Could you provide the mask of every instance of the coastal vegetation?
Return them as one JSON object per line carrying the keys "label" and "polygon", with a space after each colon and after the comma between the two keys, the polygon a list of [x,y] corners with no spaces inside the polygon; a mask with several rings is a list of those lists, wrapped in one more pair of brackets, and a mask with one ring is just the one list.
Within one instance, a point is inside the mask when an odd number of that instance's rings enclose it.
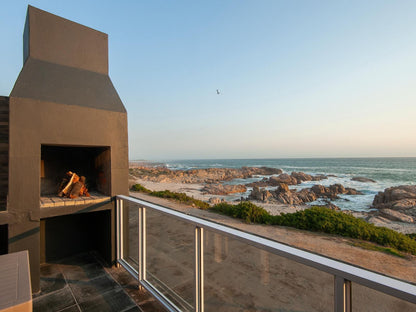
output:
{"label": "coastal vegetation", "polygon": [[255,205],[250,202],[242,202],[236,205],[225,203],[218,204],[211,208],[213,210],[217,212],[237,218],[242,219],[247,222],[265,224],[293,227],[299,229],[317,232],[339,235],[371,242],[387,247],[410,253],[416,256],[416,241],[405,235],[383,227],[378,227],[363,220],[350,215],[323,207],[313,207],[299,212],[276,215],[271,215],[264,209]]}
{"label": "coastal vegetation", "polygon": [[306,210],[278,215],[272,215],[263,208],[256,205],[248,201],[244,201],[237,204],[221,203],[215,205],[211,207],[208,203],[190,197],[183,193],[172,192],[167,190],[163,191],[152,191],[139,184],[135,184],[132,188],[133,191],[142,192],[157,197],[174,199],[179,202],[210,210],[219,213],[243,220],[248,223],[266,224],[291,227],[303,230],[311,231],[343,236],[370,242],[386,247],[390,253],[395,254],[397,250],[410,253],[416,256],[416,242],[413,238],[384,227],[378,227],[363,220],[342,212],[335,211],[324,207],[312,207]]}
{"label": "coastal vegetation", "polygon": [[203,201],[188,196],[184,193],[172,192],[168,190],[160,191],[152,191],[146,188],[140,184],[136,184],[131,187],[131,191],[141,192],[155,197],[171,199],[178,201],[178,202],[194,206],[202,209],[206,209],[210,207],[211,206],[207,203]]}

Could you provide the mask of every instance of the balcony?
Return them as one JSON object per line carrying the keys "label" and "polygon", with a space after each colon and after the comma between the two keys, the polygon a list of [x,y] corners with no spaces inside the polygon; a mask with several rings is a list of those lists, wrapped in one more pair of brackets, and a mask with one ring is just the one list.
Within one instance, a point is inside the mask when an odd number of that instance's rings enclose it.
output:
{"label": "balcony", "polygon": [[126,196],[117,196],[118,261],[138,282],[140,286],[148,291],[169,311],[416,311],[416,286],[409,283],[282,244],[272,240],[166,208],[149,202]]}

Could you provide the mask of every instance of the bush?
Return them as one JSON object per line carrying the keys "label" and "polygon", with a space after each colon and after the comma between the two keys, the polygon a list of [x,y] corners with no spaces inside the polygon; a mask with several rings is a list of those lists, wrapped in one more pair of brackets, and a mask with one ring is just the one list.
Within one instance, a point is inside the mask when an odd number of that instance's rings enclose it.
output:
{"label": "bush", "polygon": [[193,198],[188,196],[184,193],[182,193],[172,192],[168,190],[160,191],[152,191],[146,188],[139,184],[136,184],[132,186],[131,190],[145,193],[155,197],[173,199],[185,204],[194,205],[202,209],[206,209],[210,207],[211,206],[207,203]]}
{"label": "bush", "polygon": [[270,224],[272,217],[265,209],[261,208],[250,202],[244,201],[236,205],[232,205],[227,203],[221,203],[216,205],[211,209],[213,210],[233,217],[242,219],[249,223],[249,222]]}
{"label": "bush", "polygon": [[132,186],[131,189],[133,191],[147,193],[151,193],[152,191],[146,188],[140,184],[136,184]]}
{"label": "bush", "polygon": [[213,206],[212,210],[237,218],[245,220],[243,221],[264,224],[271,224],[292,227],[299,229],[338,235],[359,239],[376,243],[380,245],[393,248],[416,255],[416,241],[405,235],[383,227],[377,227],[363,220],[341,212],[334,211],[324,207],[312,207],[302,211],[274,216],[270,215],[266,210],[249,202],[242,202],[236,205],[232,205],[224,203]]}

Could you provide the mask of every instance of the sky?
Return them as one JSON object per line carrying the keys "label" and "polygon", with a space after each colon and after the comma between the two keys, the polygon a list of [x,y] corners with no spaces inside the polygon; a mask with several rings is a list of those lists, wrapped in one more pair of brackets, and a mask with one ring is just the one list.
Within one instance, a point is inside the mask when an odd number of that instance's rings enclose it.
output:
{"label": "sky", "polygon": [[128,112],[129,156],[131,160],[147,160],[233,158],[342,157],[416,157],[416,1],[353,0],[349,1],[254,0],[166,1],[152,0],[130,1],[82,0],[60,1],[56,0],[12,1],[0,0],[0,95],[9,95],[22,66],[22,37],[28,4],[109,34],[109,67],[110,77]]}

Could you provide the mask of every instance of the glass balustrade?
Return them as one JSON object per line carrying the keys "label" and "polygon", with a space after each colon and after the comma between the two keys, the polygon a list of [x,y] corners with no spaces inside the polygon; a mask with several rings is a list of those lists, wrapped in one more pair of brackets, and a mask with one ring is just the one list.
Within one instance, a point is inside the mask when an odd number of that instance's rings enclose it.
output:
{"label": "glass balustrade", "polygon": [[139,284],[150,292],[170,311],[309,311],[416,311],[416,285],[391,278],[298,249],[261,237],[134,198],[123,196],[117,196],[117,228],[118,262],[139,280]]}
{"label": "glass balustrade", "polygon": [[352,291],[352,312],[389,312],[393,311],[402,312],[412,312],[416,311],[416,305],[400,299],[375,290],[361,285],[357,283],[352,283],[351,289]]}
{"label": "glass balustrade", "polygon": [[281,311],[333,311],[334,293],[334,279],[332,275],[282,257],[235,239],[207,230],[204,234],[204,288],[205,310],[210,311],[275,311],[278,306]]}
{"label": "glass balustrade", "polygon": [[190,224],[171,217],[165,214],[147,209],[146,213],[146,235],[147,239],[146,244],[146,280],[158,289],[167,298],[183,311],[194,311],[194,226]]}

